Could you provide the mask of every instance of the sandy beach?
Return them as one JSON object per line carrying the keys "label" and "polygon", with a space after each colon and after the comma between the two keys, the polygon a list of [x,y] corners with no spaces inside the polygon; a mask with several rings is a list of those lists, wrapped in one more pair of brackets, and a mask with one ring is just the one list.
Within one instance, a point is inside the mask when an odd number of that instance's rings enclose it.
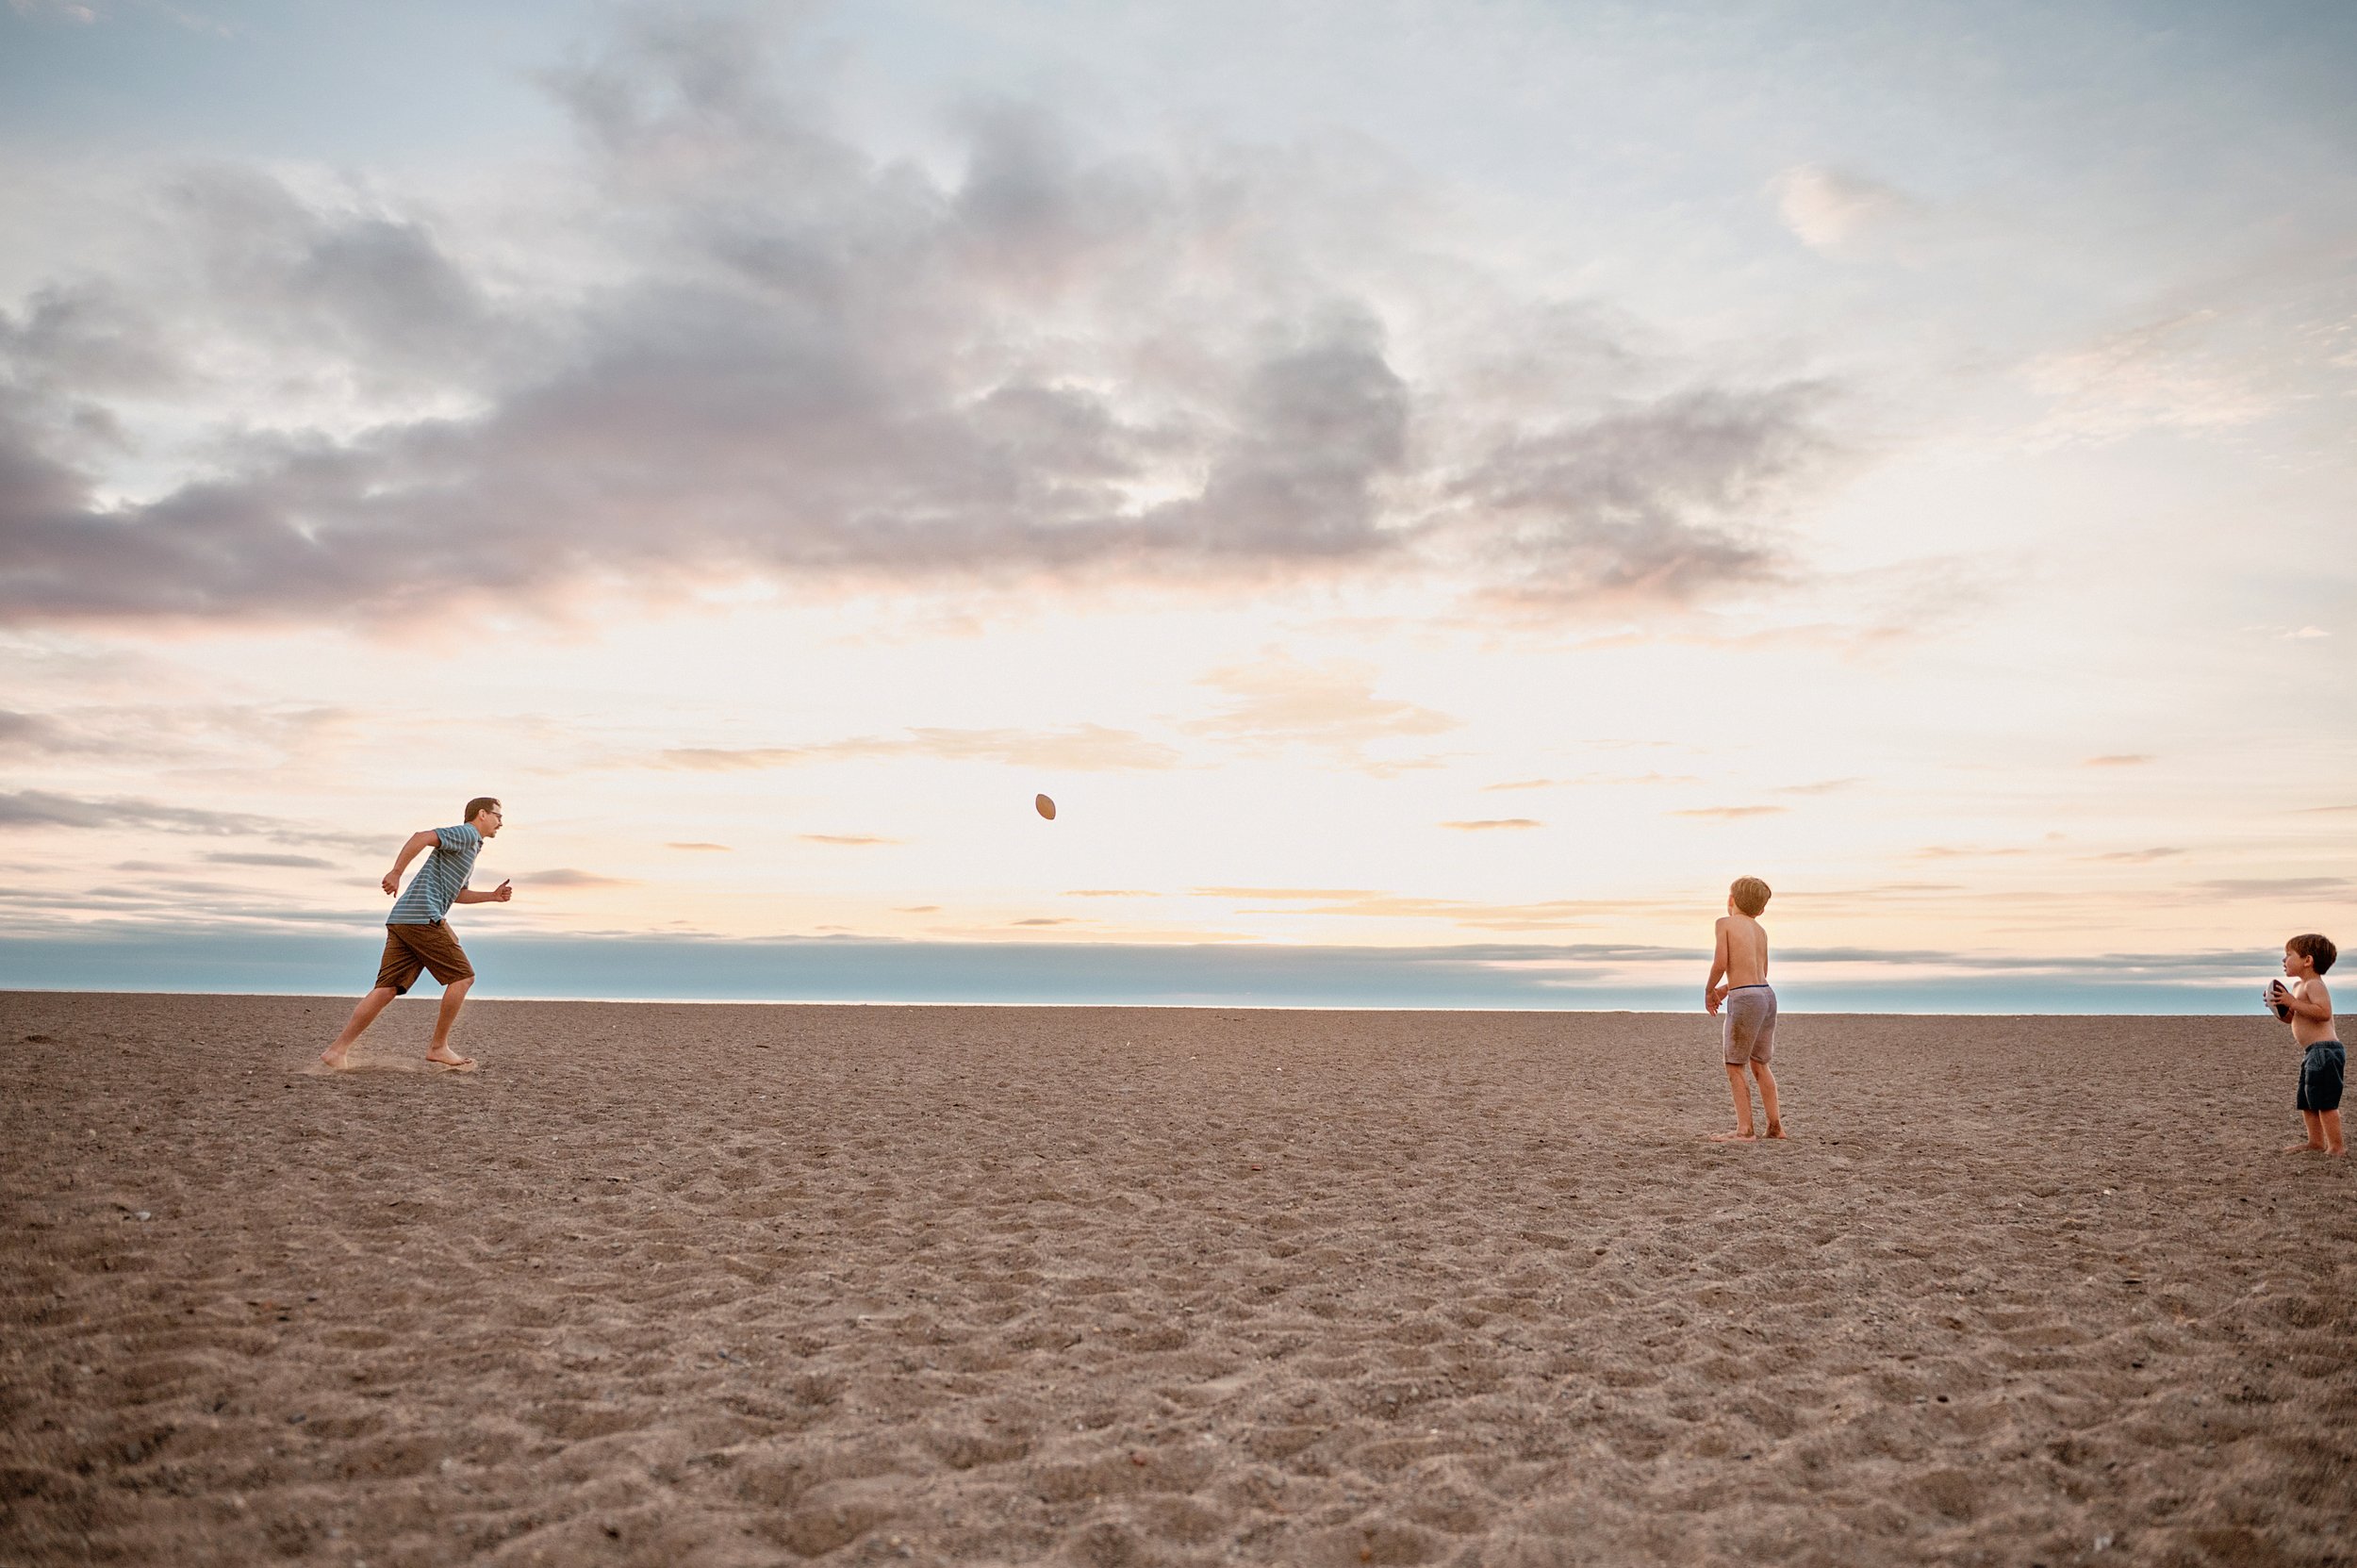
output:
{"label": "sandy beach", "polygon": [[2290,1046],[2270,1020],[1786,1016],[1777,1052],[1792,1141],[1745,1147],[1702,1141],[1731,1120],[1708,1018],[1628,1015],[472,1004],[458,1041],[484,1067],[466,1079],[419,1069],[432,1001],[398,1003],[340,1078],[306,1072],[348,999],[0,995],[9,1084],[0,1101],[0,1559],[18,1563],[2350,1563],[2357,1551],[2357,1170],[2278,1150],[2297,1133]]}

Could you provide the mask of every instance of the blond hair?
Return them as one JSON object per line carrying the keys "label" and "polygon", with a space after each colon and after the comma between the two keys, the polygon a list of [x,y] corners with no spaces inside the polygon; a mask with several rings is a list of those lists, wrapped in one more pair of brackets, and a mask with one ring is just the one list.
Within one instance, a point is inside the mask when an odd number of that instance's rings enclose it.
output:
{"label": "blond hair", "polygon": [[1747,916],[1756,917],[1766,907],[1772,897],[1772,891],[1766,883],[1755,877],[1746,876],[1737,880],[1731,884],[1730,895],[1738,910]]}

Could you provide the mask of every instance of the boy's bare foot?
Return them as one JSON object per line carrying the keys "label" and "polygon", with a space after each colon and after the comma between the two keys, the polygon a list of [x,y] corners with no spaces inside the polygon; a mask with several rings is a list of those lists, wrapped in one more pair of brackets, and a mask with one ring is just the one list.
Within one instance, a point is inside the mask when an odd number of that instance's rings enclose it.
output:
{"label": "boy's bare foot", "polygon": [[1747,1130],[1731,1132],[1723,1132],[1710,1135],[1709,1141],[1721,1143],[1747,1141],[1757,1141],[1756,1134]]}
{"label": "boy's bare foot", "polygon": [[1767,1125],[1764,1136],[1768,1139],[1782,1140],[1786,1138],[1786,1134],[1780,1121],[1771,1120]]}
{"label": "boy's bare foot", "polygon": [[2299,1152],[2325,1151],[2325,1146],[2314,1143],[2302,1143],[2283,1147],[2282,1152]]}
{"label": "boy's bare foot", "polygon": [[442,1054],[428,1053],[424,1060],[432,1066],[452,1072],[472,1072],[478,1065],[474,1059],[459,1057],[445,1050]]}

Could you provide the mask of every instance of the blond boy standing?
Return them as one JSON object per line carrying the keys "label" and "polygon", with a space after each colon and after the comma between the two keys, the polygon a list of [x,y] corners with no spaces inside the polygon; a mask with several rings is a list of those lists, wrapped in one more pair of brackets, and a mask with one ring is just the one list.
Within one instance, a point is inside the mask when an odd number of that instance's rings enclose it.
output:
{"label": "blond boy standing", "polygon": [[1715,1141],[1754,1141],[1755,1133],[1746,1069],[1757,1084],[1769,1139],[1784,1139],[1775,1081],[1771,1066],[1777,1014],[1777,998],[1768,982],[1768,939],[1758,919],[1772,893],[1759,878],[1742,877],[1731,884],[1726,915],[1716,922],[1714,956],[1705,990],[1706,1010],[1715,1015],[1725,1005],[1722,1035],[1724,1065],[1735,1107],[1737,1131],[1713,1136]]}
{"label": "blond boy standing", "polygon": [[2306,1142],[2289,1146],[2285,1151],[2321,1151],[2337,1157],[2346,1154],[2340,1113],[2347,1053],[2337,1037],[2329,992],[2320,976],[2332,966],[2338,954],[2334,944],[2322,934],[2308,933],[2292,937],[2285,945],[2282,969],[2292,984],[2271,982],[2266,999],[2271,1007],[2291,1025],[2294,1042],[2303,1053],[2296,1103],[2305,1122]]}

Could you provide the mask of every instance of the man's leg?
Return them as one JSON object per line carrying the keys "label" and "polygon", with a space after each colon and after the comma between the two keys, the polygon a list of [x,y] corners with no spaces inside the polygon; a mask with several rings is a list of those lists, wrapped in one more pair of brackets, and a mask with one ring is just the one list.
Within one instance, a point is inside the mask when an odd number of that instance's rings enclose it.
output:
{"label": "man's leg", "polygon": [[449,1047],[449,1036],[473,982],[472,975],[449,982],[444,989],[432,1038],[426,1055],[428,1061],[453,1066],[473,1065],[471,1060],[455,1055]]}
{"label": "man's leg", "polygon": [[1757,1083],[1766,1125],[1765,1135],[1771,1140],[1785,1137],[1780,1118],[1777,1096],[1777,1086],[1769,1064],[1763,1061],[1755,1061],[1750,1065],[1753,1075]]}
{"label": "man's leg", "polygon": [[340,1069],[347,1065],[349,1048],[400,993],[391,986],[379,985],[367,994],[357,1004],[342,1031],[322,1053],[320,1060],[331,1067]]}

